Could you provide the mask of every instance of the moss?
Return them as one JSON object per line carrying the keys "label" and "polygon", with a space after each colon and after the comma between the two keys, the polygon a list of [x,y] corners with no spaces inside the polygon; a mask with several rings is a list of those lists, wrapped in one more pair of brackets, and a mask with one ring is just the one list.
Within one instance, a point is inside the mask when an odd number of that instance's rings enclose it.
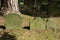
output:
{"label": "moss", "polygon": [[21,29],[21,28],[23,25],[22,26],[23,22],[22,17],[20,15],[13,13],[11,13],[9,14],[5,16],[4,15],[5,21],[5,23],[6,29],[10,29],[8,30],[13,29]]}
{"label": "moss", "polygon": [[30,25],[30,29],[33,30],[39,29],[40,30],[44,30],[46,25],[46,22],[42,20],[44,19],[42,19],[37,17],[35,20],[31,21]]}

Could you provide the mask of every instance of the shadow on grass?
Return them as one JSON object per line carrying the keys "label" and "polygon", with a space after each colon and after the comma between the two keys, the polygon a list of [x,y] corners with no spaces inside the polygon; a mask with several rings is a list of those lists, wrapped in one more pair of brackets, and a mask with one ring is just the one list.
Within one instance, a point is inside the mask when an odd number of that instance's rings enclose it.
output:
{"label": "shadow on grass", "polygon": [[0,40],[16,40],[16,37],[13,35],[11,35],[6,32],[0,37]]}
{"label": "shadow on grass", "polygon": [[25,29],[30,30],[30,26],[24,26],[23,29]]}

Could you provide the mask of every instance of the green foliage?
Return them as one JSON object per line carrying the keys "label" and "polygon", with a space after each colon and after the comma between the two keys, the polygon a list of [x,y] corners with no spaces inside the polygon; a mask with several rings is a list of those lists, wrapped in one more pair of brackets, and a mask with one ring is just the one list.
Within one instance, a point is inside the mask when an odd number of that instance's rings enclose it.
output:
{"label": "green foliage", "polygon": [[23,27],[22,23],[23,25],[22,21],[22,17],[20,15],[13,13],[11,13],[9,14],[5,16],[4,15],[5,21],[5,25],[7,29],[13,29],[11,30],[16,29],[21,29],[22,25]]}
{"label": "green foliage", "polygon": [[44,19],[42,19],[37,17],[36,19],[31,22],[30,26],[31,30],[37,30],[35,29],[44,30],[45,28],[45,26],[46,22],[42,20]]}

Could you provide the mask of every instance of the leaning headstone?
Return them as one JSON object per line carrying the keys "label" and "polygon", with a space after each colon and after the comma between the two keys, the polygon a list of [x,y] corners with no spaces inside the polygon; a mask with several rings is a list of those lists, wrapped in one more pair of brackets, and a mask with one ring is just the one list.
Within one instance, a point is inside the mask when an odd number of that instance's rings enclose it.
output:
{"label": "leaning headstone", "polygon": [[4,15],[5,21],[5,23],[6,29],[11,30],[17,30],[15,29],[20,30],[21,29],[23,25],[23,21],[21,16],[17,14],[13,13],[12,13],[10,14],[9,14],[5,16]]}
{"label": "leaning headstone", "polygon": [[37,18],[32,21],[31,21],[30,25],[30,29],[33,30],[45,30],[46,28],[46,22],[42,20],[44,19],[38,17]]}

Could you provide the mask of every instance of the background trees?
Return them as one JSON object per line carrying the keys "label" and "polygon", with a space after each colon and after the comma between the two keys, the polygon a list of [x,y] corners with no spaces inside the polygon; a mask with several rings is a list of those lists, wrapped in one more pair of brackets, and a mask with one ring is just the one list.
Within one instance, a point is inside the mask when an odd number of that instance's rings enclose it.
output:
{"label": "background trees", "polygon": [[[45,15],[44,13],[43,14],[41,14],[41,8],[43,7],[41,6],[43,4],[44,5],[44,2],[46,4],[46,3],[50,3],[48,4],[49,6],[47,7],[49,12],[49,15],[51,14],[52,15],[51,11],[52,12],[51,10],[53,10],[53,11],[56,10],[56,7],[57,9],[60,9],[60,1],[59,0],[0,0],[0,14],[4,14],[5,13],[5,14],[8,14],[8,13],[17,13],[20,14],[22,12],[22,14],[27,14],[27,15],[31,15],[34,16],[34,15],[37,16],[37,15],[43,15],[44,14]],[[37,15],[35,15],[36,13]],[[57,13],[55,14],[56,15]],[[54,8],[53,8],[54,7]],[[43,8],[44,9],[44,8]],[[46,14],[47,15],[47,14]]]}

